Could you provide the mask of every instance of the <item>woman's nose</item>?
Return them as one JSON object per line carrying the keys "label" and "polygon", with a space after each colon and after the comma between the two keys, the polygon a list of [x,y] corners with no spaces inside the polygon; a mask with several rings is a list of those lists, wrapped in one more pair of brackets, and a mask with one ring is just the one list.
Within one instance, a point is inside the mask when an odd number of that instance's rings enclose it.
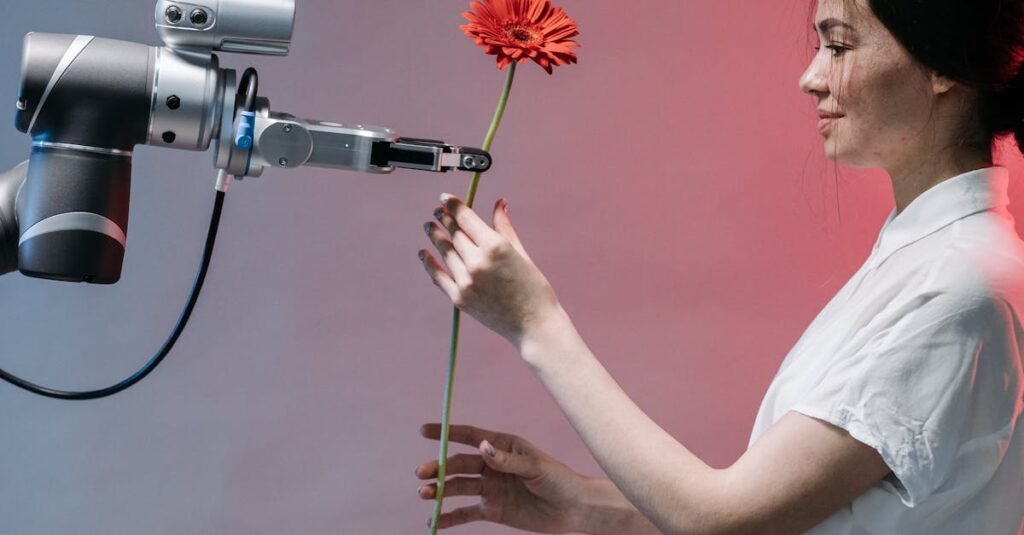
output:
{"label": "woman's nose", "polygon": [[817,55],[799,79],[799,87],[802,92],[809,94],[827,95],[829,89],[828,87],[826,74],[821,62]]}

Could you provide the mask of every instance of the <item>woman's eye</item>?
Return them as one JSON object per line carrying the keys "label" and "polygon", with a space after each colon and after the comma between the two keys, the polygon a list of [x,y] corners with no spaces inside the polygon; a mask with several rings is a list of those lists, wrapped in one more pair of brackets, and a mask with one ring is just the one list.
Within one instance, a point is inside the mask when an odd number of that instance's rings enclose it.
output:
{"label": "woman's eye", "polygon": [[832,57],[839,57],[843,55],[848,49],[848,48],[842,46],[836,45],[831,45],[827,47],[832,51]]}
{"label": "woman's eye", "polygon": [[[849,48],[839,45],[829,45],[825,47],[832,51],[831,57],[836,58],[841,57]],[[819,46],[814,48],[816,51],[820,51],[821,47]]]}

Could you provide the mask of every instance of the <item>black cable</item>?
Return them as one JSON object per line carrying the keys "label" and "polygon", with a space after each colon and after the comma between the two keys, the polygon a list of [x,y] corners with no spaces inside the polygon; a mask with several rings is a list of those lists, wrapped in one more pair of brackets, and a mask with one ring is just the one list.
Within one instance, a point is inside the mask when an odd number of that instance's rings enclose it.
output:
{"label": "black cable", "polygon": [[[72,392],[47,388],[32,383],[0,369],[0,379],[33,393],[47,397],[65,400],[91,400],[110,396],[118,393],[136,384],[152,372],[169,353],[186,326],[200,294],[211,260],[221,217],[226,192],[217,190],[216,194],[214,208],[199,269],[188,301],[178,320],[174,330],[161,348],[142,369],[118,384],[102,389],[90,391]],[[245,97],[244,110],[253,113],[258,92],[258,73],[254,68],[247,68],[240,81],[238,94]]]}
{"label": "black cable", "polygon": [[250,112],[254,111],[255,105],[255,100],[258,94],[258,74],[256,70],[250,67],[244,71],[239,83],[239,95],[245,95],[244,109]]}
{"label": "black cable", "polygon": [[88,400],[106,397],[116,394],[136,384],[153,371],[168,354],[183,331],[196,304],[208,271],[218,230],[225,196],[225,192],[217,191],[206,242],[199,270],[196,276],[189,300],[181,314],[174,330],[161,348],[144,367],[132,376],[117,384],[100,390],[73,392],[52,389],[40,386],[22,379],[0,369],[0,378],[18,387],[39,395],[62,400]]}

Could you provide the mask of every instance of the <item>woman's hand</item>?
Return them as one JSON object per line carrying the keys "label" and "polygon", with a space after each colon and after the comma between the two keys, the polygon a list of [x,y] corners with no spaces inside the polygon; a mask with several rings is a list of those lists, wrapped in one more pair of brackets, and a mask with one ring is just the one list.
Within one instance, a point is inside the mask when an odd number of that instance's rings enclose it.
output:
{"label": "woman's hand", "polygon": [[420,251],[420,256],[433,281],[459,309],[471,315],[487,327],[505,338],[519,348],[525,336],[564,314],[553,288],[527,254],[509,219],[506,199],[499,200],[494,207],[494,230],[490,227],[470,208],[459,199],[442,194],[442,206],[433,212],[440,225],[431,221],[424,226],[427,234],[447,266],[448,272],[427,250]]}
{"label": "woman's hand", "polygon": [[[528,531],[542,533],[563,533],[583,530],[584,502],[590,480],[549,456],[518,436],[461,425],[450,425],[449,434],[450,441],[477,447],[480,454],[457,454],[449,457],[446,469],[448,475],[466,474],[480,477],[453,477],[446,480],[444,496],[481,496],[480,504],[455,509],[439,516],[438,527],[445,528],[476,521],[489,521]],[[416,467],[415,475],[421,479],[437,479],[439,463],[435,460]],[[421,426],[421,433],[426,439],[440,440],[441,424],[433,423]],[[435,498],[436,482],[420,487],[419,496],[426,500]]]}

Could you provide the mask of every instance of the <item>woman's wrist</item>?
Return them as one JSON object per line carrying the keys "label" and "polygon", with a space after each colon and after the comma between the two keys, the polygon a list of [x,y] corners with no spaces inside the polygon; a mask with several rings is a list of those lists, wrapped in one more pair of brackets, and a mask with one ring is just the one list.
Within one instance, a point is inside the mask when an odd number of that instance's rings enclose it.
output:
{"label": "woman's wrist", "polygon": [[529,324],[519,339],[514,342],[523,360],[532,368],[537,368],[554,355],[559,353],[572,352],[580,341],[579,335],[567,313],[560,304]]}
{"label": "woman's wrist", "polygon": [[591,535],[619,535],[625,533],[632,535],[658,535],[662,533],[632,505],[609,479],[596,478],[587,478],[584,496],[578,509],[574,515],[576,519],[576,530]]}

